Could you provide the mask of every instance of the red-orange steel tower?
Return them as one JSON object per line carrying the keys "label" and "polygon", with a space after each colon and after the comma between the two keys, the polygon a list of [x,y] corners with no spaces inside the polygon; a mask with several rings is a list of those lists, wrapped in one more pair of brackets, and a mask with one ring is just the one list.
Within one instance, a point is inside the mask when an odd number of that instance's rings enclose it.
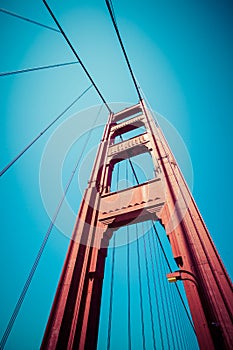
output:
{"label": "red-orange steel tower", "polygon": [[[110,114],[96,158],[89,183],[84,195],[77,218],[69,248],[42,344],[41,349],[95,349],[97,344],[98,330],[102,288],[108,244],[114,231],[124,225],[147,220],[159,220],[165,229],[171,245],[174,258],[181,272],[168,277],[178,278],[182,277],[200,348],[204,350],[213,349],[232,349],[233,337],[232,314],[233,309],[232,286],[231,282],[190,192],[173,155],[159,127],[152,118],[143,101],[138,104],[115,114]],[[116,163],[144,152],[150,152],[155,170],[155,177],[148,182],[116,192],[111,192],[111,181],[113,169]],[[116,137],[141,127],[145,127],[144,133],[119,143],[114,143]]]}

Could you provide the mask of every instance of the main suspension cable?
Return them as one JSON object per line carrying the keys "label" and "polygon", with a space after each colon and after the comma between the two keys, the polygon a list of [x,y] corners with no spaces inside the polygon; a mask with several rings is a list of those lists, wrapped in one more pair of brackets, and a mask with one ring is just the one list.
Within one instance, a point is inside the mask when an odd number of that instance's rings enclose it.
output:
{"label": "main suspension cable", "polygon": [[16,161],[20,158],[21,158],[24,153],[31,148],[31,147],[45,132],[49,130],[50,127],[54,124],[71,108],[81,97],[85,95],[85,93],[94,85],[90,85],[87,89],[85,89],[83,93],[76,98],[69,106],[65,108],[65,110],[56,117],[46,128],[41,131],[39,135],[34,138],[16,157],[6,166],[0,171],[0,178]]}
{"label": "main suspension cable", "polygon": [[96,123],[102,109],[102,104],[94,121],[92,126],[87,134],[87,137],[75,166],[67,183],[65,188],[64,193],[57,207],[54,215],[51,221],[47,231],[40,247],[34,262],[32,266],[28,276],[22,290],[15,307],[6,328],[4,333],[0,342],[0,350],[4,349],[5,345],[14,325],[16,319],[18,315],[32,280],[41,258],[57,218],[61,208],[71,184],[79,165],[83,154],[86,148],[92,133],[94,127]]}
{"label": "main suspension cable", "polygon": [[30,19],[17,14],[2,8],[0,8],[0,12],[4,13],[6,14],[17,18],[28,22],[42,27],[59,33],[61,32],[57,29],[41,23]]}
{"label": "main suspension cable", "polygon": [[[120,35],[115,16],[112,3],[112,1],[110,5],[109,0],[105,0],[111,19],[119,41],[121,47],[126,61],[133,81],[135,87],[140,101],[144,100],[143,99],[140,91],[134,74],[131,66],[125,49]],[[176,284],[176,288],[186,312],[187,316],[195,334],[196,334],[194,326],[186,306],[184,302],[183,298],[177,285]],[[169,262],[165,251],[163,247],[156,228],[154,223],[152,220],[152,224],[155,232],[159,241],[159,243],[161,247],[166,261],[171,272],[172,272],[171,267]],[[146,113],[146,110],[143,105],[144,112]]]}
{"label": "main suspension cable", "polygon": [[139,98],[139,101],[142,101],[142,97],[134,74],[125,48],[119,31],[116,20],[113,7],[112,2],[110,4],[109,0],[105,0],[110,16],[116,33],[124,56],[129,70],[135,87]]}
{"label": "main suspension cable", "polygon": [[43,0],[43,2],[54,21],[62,34],[67,43],[75,56],[83,69],[85,73],[93,85],[98,94],[106,107],[108,109],[109,113],[113,113],[112,112],[109,106],[101,93],[99,89],[95,83],[92,77],[85,66],[80,57],[77,53],[69,39],[55,16],[53,12],[46,1],[47,0]]}
{"label": "main suspension cable", "polygon": [[37,67],[29,68],[18,70],[7,72],[0,72],[0,76],[6,76],[19,74],[24,73],[35,71],[43,70],[53,68],[61,67],[63,66],[67,66],[79,63],[79,62],[74,61],[76,62],[71,62],[55,64],[51,65],[41,66]]}

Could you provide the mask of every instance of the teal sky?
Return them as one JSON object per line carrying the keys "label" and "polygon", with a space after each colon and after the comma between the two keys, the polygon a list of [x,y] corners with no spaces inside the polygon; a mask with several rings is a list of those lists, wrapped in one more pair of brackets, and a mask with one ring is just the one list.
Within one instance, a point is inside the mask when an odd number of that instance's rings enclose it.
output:
{"label": "teal sky", "polygon": [[[231,277],[233,273],[232,254],[232,231],[231,227],[233,190],[232,183],[232,143],[233,40],[232,1],[157,1],[119,0],[113,2],[121,34],[137,78],[152,108],[166,118],[182,137],[190,156],[193,170],[193,194],[222,259]],[[1,202],[1,223],[0,264],[1,268],[0,311],[1,315],[0,330],[2,335],[49,223],[49,219],[43,205],[40,194],[39,179],[40,160],[46,143],[55,129],[57,124],[32,147],[0,180]],[[78,64],[72,66],[0,78],[0,163],[1,169],[50,122],[70,104],[90,84]],[[50,5],[81,57],[108,102],[137,103],[137,97],[110,21],[105,2],[99,0],[61,1],[49,0]],[[55,228],[6,347],[6,349],[18,349],[35,349],[39,346],[69,241]],[[71,61],[75,59],[60,34],[17,19],[0,12],[1,72]],[[0,0],[0,7],[48,25],[54,25],[42,1],[12,1]],[[91,89],[62,119],[62,121],[79,111],[100,103],[98,95]],[[189,177],[189,173],[171,134],[166,134],[184,173]],[[78,209],[80,195],[74,183],[71,189],[75,192],[70,197],[74,211]],[[65,168],[64,183],[75,159],[75,155],[70,155],[70,168]],[[92,148],[100,138],[102,130],[97,130]],[[80,127],[85,128],[85,120],[80,120]]]}

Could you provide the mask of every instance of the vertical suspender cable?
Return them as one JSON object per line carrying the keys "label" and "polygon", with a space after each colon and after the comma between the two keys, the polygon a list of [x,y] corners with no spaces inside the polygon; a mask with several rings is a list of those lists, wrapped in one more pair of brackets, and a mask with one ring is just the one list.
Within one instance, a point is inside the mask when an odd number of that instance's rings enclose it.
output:
{"label": "vertical suspender cable", "polygon": [[[180,326],[183,325],[182,321],[179,316],[179,312],[177,309],[177,298],[175,298],[178,297],[177,293],[175,297],[174,292],[174,285],[169,284],[168,292],[170,296],[169,297],[169,298],[172,302],[171,312],[173,320],[172,324],[175,329],[175,330],[177,333],[177,335],[175,337],[177,344],[176,348],[180,349],[185,348],[184,343],[184,339],[188,339],[187,333],[185,336],[183,330],[183,327]],[[165,270],[165,265],[164,267],[164,272]]]}
{"label": "vertical suspender cable", "polygon": [[[178,337],[179,343],[177,347],[178,349],[182,349],[185,350],[186,348],[184,340],[187,338],[184,335],[183,329],[182,322],[180,315],[180,309],[177,302],[175,302],[174,305],[174,309],[176,317],[176,323],[178,331],[180,336]],[[174,288],[171,288],[171,294],[173,295],[173,299],[175,299],[175,297]]]}
{"label": "vertical suspender cable", "polygon": [[[127,236],[127,286],[128,304],[127,312],[128,314],[128,349],[131,350],[132,345],[131,344],[131,308],[130,287],[130,261],[129,238],[129,227],[127,224],[126,228]],[[128,183],[128,164],[129,163],[125,162],[126,166],[126,183]]]}
{"label": "vertical suspender cable", "polygon": [[127,232],[127,286],[128,304],[128,325],[128,349],[131,350],[131,311],[130,306],[131,301],[130,294],[130,261],[129,240],[129,228],[127,224],[126,228]]}
{"label": "vertical suspender cable", "polygon": [[138,225],[136,222],[136,242],[137,252],[138,260],[137,258],[138,268],[139,287],[140,304],[141,322],[142,330],[142,334],[143,350],[147,349],[146,348],[145,337],[145,333],[144,316],[143,305],[142,292],[141,267],[141,259],[139,245]]}
{"label": "vertical suspender cable", "polygon": [[116,189],[118,192],[119,186],[119,175],[120,169],[120,165],[118,162],[117,167],[117,180]]}
{"label": "vertical suspender cable", "polygon": [[[138,224],[136,222],[136,242],[137,260],[138,272],[139,288],[140,308],[141,325],[142,333],[142,342],[143,350],[146,350],[145,328],[144,317],[143,301],[142,288],[142,282],[141,263],[141,256],[140,252],[139,241]],[[134,170],[132,174],[132,183],[134,184],[136,179],[136,183],[138,183],[136,174],[130,159],[128,159],[132,170]]]}
{"label": "vertical suspender cable", "polygon": [[[108,329],[107,348],[107,350],[110,350],[111,336],[112,317],[113,303],[113,295],[114,277],[115,258],[116,242],[116,236],[114,232],[113,237],[113,242],[112,261],[111,277],[110,296],[110,306],[109,310]],[[117,180],[116,178],[117,185],[117,189],[118,191],[119,175],[119,162],[117,165]]]}
{"label": "vertical suspender cable", "polygon": [[110,350],[111,334],[112,318],[113,300],[113,294],[114,276],[115,258],[115,252],[116,240],[116,236],[114,232],[113,239],[113,243],[112,260],[111,278],[110,296],[110,305],[109,312],[108,329],[107,347],[107,350]]}
{"label": "vertical suspender cable", "polygon": [[161,282],[162,280],[162,287],[164,291],[164,299],[166,307],[166,314],[168,321],[168,327],[170,328],[169,333],[169,348],[171,348],[175,349],[174,337],[172,329],[171,316],[172,302],[173,301],[169,299],[166,286],[165,287],[164,279],[166,275],[164,267],[164,260],[161,253],[161,248],[160,250],[159,248],[158,253],[160,260],[160,264],[162,275]]}
{"label": "vertical suspender cable", "polygon": [[[151,220],[153,228],[157,238],[158,242],[159,245],[163,254],[168,267],[170,272],[172,272],[172,269],[168,259],[166,253],[164,249],[157,230],[154,222],[152,221]],[[190,316],[187,308],[184,302],[184,300],[178,287],[176,283],[175,286],[181,301],[184,308],[189,321],[195,334],[197,334],[196,333],[192,320]]]}
{"label": "vertical suspender cable", "polygon": [[[160,295],[161,301],[162,312],[164,320],[164,325],[166,336],[167,341],[169,338],[168,331],[167,322],[165,314],[166,314],[164,305],[164,301],[162,288],[161,284],[161,280],[159,277],[158,283]],[[156,248],[155,242],[155,238],[153,234],[152,237],[152,241],[154,253],[156,266],[157,271],[159,271],[160,265],[158,259],[159,259],[158,250],[158,244]]]}
{"label": "vertical suspender cable", "polygon": [[[137,184],[139,184],[139,181],[136,173],[131,160],[132,159],[128,158],[129,163],[135,179]],[[125,141],[124,140],[121,134],[120,136],[121,142]]]}
{"label": "vertical suspender cable", "polygon": [[149,230],[148,235],[149,244],[150,256],[152,267],[152,275],[154,287],[155,299],[158,316],[159,326],[159,331],[161,342],[161,346],[163,350],[164,348],[163,337],[162,332],[162,328],[160,312],[158,297],[156,282],[155,277],[156,273],[155,272],[154,263],[152,253],[151,240],[150,233],[151,235],[151,230]]}
{"label": "vertical suspender cable", "polygon": [[[143,234],[144,251],[145,255],[146,275],[148,291],[149,304],[150,312],[151,324],[153,340],[153,348],[156,349],[155,335],[154,324],[153,316],[152,305],[151,292],[150,288],[149,271],[148,265],[147,252],[146,245],[145,234]],[[144,226],[142,222],[142,230],[144,233]]]}

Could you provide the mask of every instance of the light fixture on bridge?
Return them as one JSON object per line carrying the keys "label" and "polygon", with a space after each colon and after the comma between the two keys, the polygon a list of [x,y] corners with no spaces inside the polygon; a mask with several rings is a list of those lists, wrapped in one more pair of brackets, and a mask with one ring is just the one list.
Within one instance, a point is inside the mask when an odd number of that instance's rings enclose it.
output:
{"label": "light fixture on bridge", "polygon": [[181,275],[180,271],[175,271],[175,272],[167,274],[166,276],[169,283],[177,282],[177,280],[181,280]]}

